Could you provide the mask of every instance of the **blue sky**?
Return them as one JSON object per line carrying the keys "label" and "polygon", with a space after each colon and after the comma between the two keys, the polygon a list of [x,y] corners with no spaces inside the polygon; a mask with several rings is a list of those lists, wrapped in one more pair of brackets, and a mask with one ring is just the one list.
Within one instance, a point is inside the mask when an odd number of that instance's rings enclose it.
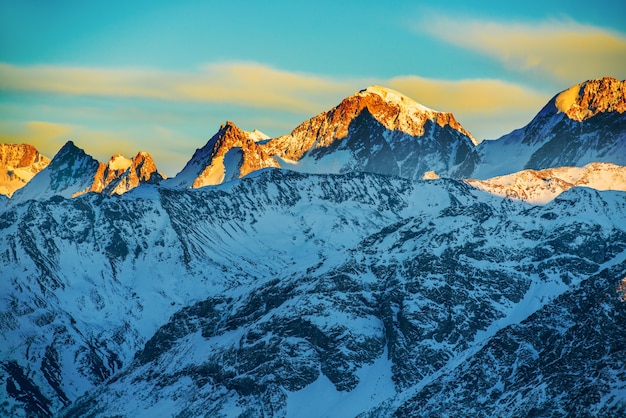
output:
{"label": "blue sky", "polygon": [[451,112],[478,139],[493,139],[527,123],[554,94],[576,83],[606,75],[626,79],[626,3],[618,1],[433,2],[327,1],[306,2],[200,1],[5,1],[0,1],[0,142],[29,142],[51,157],[69,138],[103,162],[116,152],[131,157],[141,149],[152,153],[161,171],[170,176],[180,170],[196,148],[201,147],[227,119],[246,130],[259,129],[274,137],[288,132],[302,121],[339,103],[341,99],[373,83],[393,88],[434,109]]}

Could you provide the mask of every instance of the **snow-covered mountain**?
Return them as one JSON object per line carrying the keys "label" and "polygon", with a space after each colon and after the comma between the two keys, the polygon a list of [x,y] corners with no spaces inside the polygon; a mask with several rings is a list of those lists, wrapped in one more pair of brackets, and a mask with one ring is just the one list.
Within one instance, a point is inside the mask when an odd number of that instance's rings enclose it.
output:
{"label": "snow-covered mountain", "polygon": [[[626,307],[619,289],[626,274],[626,193],[574,187],[543,207],[499,198],[454,180],[413,181],[375,174],[315,175],[275,170],[266,170],[219,187],[185,190],[156,187],[137,188],[116,198],[98,194],[23,203],[0,213],[0,268],[3,273],[0,330],[7,344],[0,347],[3,414],[82,416],[140,415],[355,416],[360,413],[376,416],[437,415],[447,392],[460,401],[450,409],[470,414],[512,416],[559,407],[617,416],[626,411],[622,360],[626,354]],[[479,391],[472,391],[472,369],[483,373]],[[571,373],[579,368],[593,374],[592,380]]]}
{"label": "snow-covered mountain", "polygon": [[13,202],[19,202],[32,199],[46,199],[53,196],[72,197],[80,195],[89,191],[99,166],[97,161],[75,145],[72,141],[68,141],[58,152],[47,167],[34,176],[32,180],[14,194],[11,200]]}
{"label": "snow-covered mountain", "polygon": [[482,160],[471,177],[481,179],[513,173],[525,169],[540,169],[569,166],[582,166],[594,162],[609,162],[626,166],[626,82],[608,77],[600,79],[590,80],[572,87],[556,95],[538,114],[528,125],[494,141],[483,141],[477,148]]}
{"label": "snow-covered mountain", "polygon": [[323,173],[337,173],[359,171],[396,175],[412,179],[420,179],[426,171],[435,171],[448,177],[464,177],[473,171],[478,161],[477,155],[474,150],[475,140],[456,120],[452,114],[432,110],[393,90],[378,86],[372,86],[345,99],[337,106],[302,123],[290,134],[270,140],[261,146],[271,155],[276,156],[282,167],[302,172]]}
{"label": "snow-covered mountain", "polygon": [[37,149],[31,145],[25,144],[0,144],[0,194],[11,197],[13,193],[31,180],[37,173],[45,168],[50,162],[49,158],[39,153]]}
{"label": "snow-covered mountain", "polygon": [[145,152],[139,152],[132,160],[115,154],[107,164],[100,163],[75,145],[72,141],[68,141],[53,158],[49,165],[33,177],[31,181],[13,195],[10,201],[13,204],[32,199],[44,200],[54,196],[68,197],[75,197],[90,192],[95,192],[109,194],[121,194],[141,184],[159,182],[164,178],[158,172],[151,156]]}
{"label": "snow-covered mountain", "polygon": [[218,184],[242,177],[251,172],[270,167],[279,167],[306,173],[340,173],[361,171],[395,175],[418,180],[426,171],[435,170],[442,175],[462,177],[472,172],[478,160],[474,150],[475,140],[456,120],[452,114],[434,111],[395,91],[374,85],[345,99],[339,105],[304,122],[287,135],[271,139],[266,136],[244,131],[228,121],[203,147],[198,149],[182,171],[174,178],[166,182],[166,186],[193,188]]}
{"label": "snow-covered mountain", "polygon": [[258,130],[251,132],[244,131],[229,121],[220,127],[219,131],[209,140],[205,146],[197,150],[181,172],[163,184],[172,187],[197,188],[209,185],[214,185],[242,177],[253,171],[268,167],[278,167],[277,162],[266,153],[257,143],[270,138]]}
{"label": "snow-covered mountain", "polygon": [[469,179],[465,181],[475,187],[499,196],[540,204],[548,203],[565,191],[573,187],[587,187],[599,190],[615,190],[626,191],[626,167],[608,163],[591,163],[583,167],[563,167],[540,170],[526,170],[516,173],[484,180]]}

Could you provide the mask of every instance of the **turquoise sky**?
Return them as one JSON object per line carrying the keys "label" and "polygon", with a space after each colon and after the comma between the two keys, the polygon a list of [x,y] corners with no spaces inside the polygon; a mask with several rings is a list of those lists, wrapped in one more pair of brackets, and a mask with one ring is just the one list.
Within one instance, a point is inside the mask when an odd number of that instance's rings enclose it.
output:
{"label": "turquoise sky", "polygon": [[493,139],[527,123],[554,94],[576,83],[606,75],[626,79],[626,1],[427,2],[335,1],[298,2],[200,1],[0,1],[0,142],[29,142],[51,157],[69,138],[103,162],[116,152],[131,157],[141,149],[150,152],[165,175],[174,175],[227,119],[246,130],[260,129],[273,137],[288,132],[302,121],[337,104],[344,97],[375,83],[391,87],[434,109],[449,111],[478,139]]}

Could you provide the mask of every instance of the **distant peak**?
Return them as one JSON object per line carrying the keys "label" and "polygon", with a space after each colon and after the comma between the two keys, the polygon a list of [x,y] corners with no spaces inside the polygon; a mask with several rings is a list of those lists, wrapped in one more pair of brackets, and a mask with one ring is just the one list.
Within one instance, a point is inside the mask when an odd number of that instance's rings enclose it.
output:
{"label": "distant peak", "polygon": [[[467,136],[474,145],[478,143],[467,130],[464,129],[451,113],[447,112],[440,112],[429,108],[404,95],[401,93],[386,87],[375,85],[360,91],[347,100],[349,101],[354,98],[361,99],[368,101],[373,100],[372,107],[369,102],[365,105],[371,110],[373,116],[386,127],[391,130],[401,130],[414,136],[420,136],[424,134],[424,126],[427,120],[434,122],[441,127],[449,126]],[[385,106],[377,104],[381,99]]]}
{"label": "distant peak", "polygon": [[626,111],[626,81],[620,81],[611,77],[605,77],[597,79],[590,80],[573,86],[554,97],[554,104],[558,113],[565,113],[570,119],[582,121],[603,112],[615,112],[622,113]]}

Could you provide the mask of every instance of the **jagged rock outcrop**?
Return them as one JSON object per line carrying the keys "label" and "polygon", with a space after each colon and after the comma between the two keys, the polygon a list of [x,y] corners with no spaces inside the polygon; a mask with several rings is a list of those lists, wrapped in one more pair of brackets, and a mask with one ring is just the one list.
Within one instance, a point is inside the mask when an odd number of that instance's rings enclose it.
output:
{"label": "jagged rock outcrop", "polygon": [[31,145],[25,144],[0,144],[0,194],[11,197],[13,193],[31,180],[35,175],[46,167],[50,163],[50,159],[38,152],[36,148]]}
{"label": "jagged rock outcrop", "polygon": [[581,122],[591,118],[600,113],[615,112],[621,114],[626,111],[626,81],[622,81],[609,77],[587,81],[578,85],[574,85],[569,89],[557,95],[554,100],[556,106],[559,112],[565,113],[571,119]]}
{"label": "jagged rock outcrop", "polygon": [[100,163],[92,185],[89,191],[108,194],[122,194],[142,184],[159,184],[165,177],[157,171],[157,168],[151,156],[146,152],[140,152],[132,159],[126,158],[119,154],[114,155],[107,164]]}

